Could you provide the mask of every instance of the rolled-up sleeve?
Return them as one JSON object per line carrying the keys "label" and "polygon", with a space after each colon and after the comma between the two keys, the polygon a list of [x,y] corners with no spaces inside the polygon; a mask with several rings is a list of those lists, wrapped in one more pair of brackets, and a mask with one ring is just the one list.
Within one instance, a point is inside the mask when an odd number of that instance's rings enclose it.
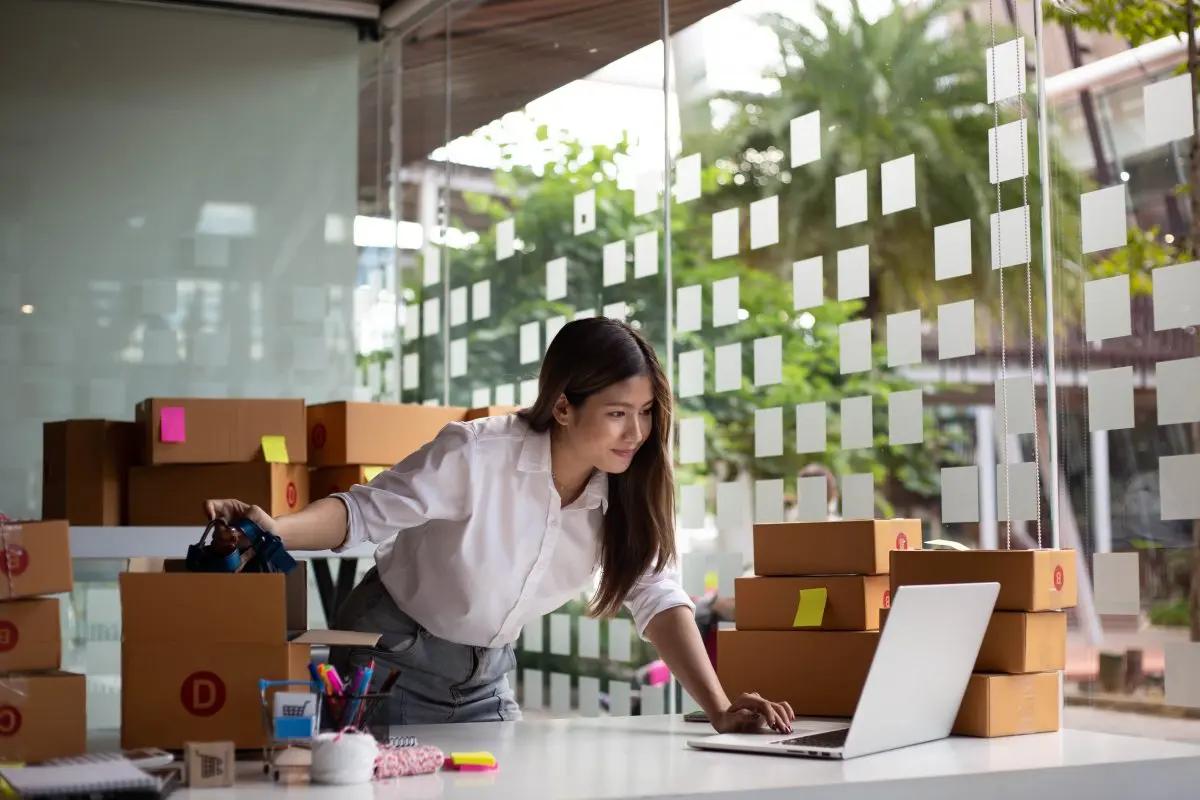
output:
{"label": "rolled-up sleeve", "polygon": [[339,552],[366,541],[381,543],[405,529],[418,526],[431,519],[462,520],[471,515],[472,462],[474,455],[475,435],[471,426],[451,422],[430,442],[391,468],[383,471],[367,484],[353,486],[349,491],[332,495],[345,503],[348,518],[346,539],[334,552]]}
{"label": "rolled-up sleeve", "polygon": [[638,636],[645,640],[645,631],[651,620],[658,614],[668,609],[679,606],[685,606],[694,611],[694,603],[681,586],[677,567],[673,564],[656,573],[653,569],[646,572],[634,585],[626,596],[625,604],[633,616]]}

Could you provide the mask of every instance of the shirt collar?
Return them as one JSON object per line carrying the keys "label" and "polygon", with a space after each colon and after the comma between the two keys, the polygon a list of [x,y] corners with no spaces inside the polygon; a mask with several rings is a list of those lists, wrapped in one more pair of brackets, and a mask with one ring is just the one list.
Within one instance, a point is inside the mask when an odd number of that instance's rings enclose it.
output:
{"label": "shirt collar", "polygon": [[[540,433],[529,428],[526,433],[517,464],[517,469],[524,472],[542,472],[549,475],[551,471],[550,436],[549,431]],[[608,473],[596,469],[589,479],[581,496],[585,508],[592,509],[599,507],[604,514],[608,510]]]}

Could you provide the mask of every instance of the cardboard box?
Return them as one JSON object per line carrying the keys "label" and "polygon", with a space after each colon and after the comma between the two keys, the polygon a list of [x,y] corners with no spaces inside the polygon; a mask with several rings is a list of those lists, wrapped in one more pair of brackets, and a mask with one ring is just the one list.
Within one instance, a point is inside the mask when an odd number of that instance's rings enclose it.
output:
{"label": "cardboard box", "polygon": [[1077,601],[1076,554],[1074,550],[1042,550],[976,551],[932,550],[891,553],[891,593],[906,584],[933,584],[979,582],[1000,582],[1000,589],[995,609],[1006,611],[1049,611],[1074,607]]}
{"label": "cardboard box", "polygon": [[184,747],[184,759],[185,779],[188,786],[192,788],[216,788],[233,786],[236,770],[234,742],[224,741],[222,742],[187,742]]}
{"label": "cardboard box", "polygon": [[920,519],[897,519],[893,520],[869,520],[756,524],[753,529],[755,573],[762,576],[799,576],[848,574],[865,575],[886,574],[889,569],[889,550],[920,549],[922,540]]}
{"label": "cardboard box", "polygon": [[852,716],[863,688],[879,637],[878,632],[720,630],[717,634],[718,677],[729,698],[754,690],[775,701],[787,701],[799,716]]}
{"label": "cardboard box", "polygon": [[315,501],[336,493],[348,491],[352,485],[366,484],[382,471],[390,467],[378,466],[348,465],[349,466],[324,467],[310,470],[309,478],[310,490],[310,501]]}
{"label": "cardboard box", "polygon": [[82,755],[86,749],[86,684],[84,675],[56,671],[45,673],[17,673],[0,676],[0,760],[8,762],[37,762],[55,758]]}
{"label": "cardboard box", "polygon": [[[1062,670],[1066,666],[1067,612],[1013,612],[993,612],[974,667],[975,672],[1019,674]],[[886,621],[888,608],[880,611],[881,628]]]}
{"label": "cardboard box", "polygon": [[[858,631],[878,629],[880,608],[886,603],[890,580],[884,575],[870,576],[784,577],[744,577],[735,579],[736,618],[738,630],[792,630],[796,628]],[[823,617],[819,626],[795,625],[801,591],[824,589],[826,593]]]}
{"label": "cardboard box", "polygon": [[951,733],[969,736],[994,737],[1056,731],[1060,728],[1060,675],[1056,672],[1021,675],[975,674],[971,677]]}
{"label": "cardboard box", "polygon": [[468,409],[456,407],[340,402],[311,405],[307,410],[309,466],[335,466],[365,464],[394,465],[434,438],[447,423],[464,420]]}
{"label": "cardboard box", "polygon": [[69,542],[69,526],[65,520],[45,520],[41,521],[0,521],[0,545],[4,550],[4,557],[0,559],[0,600],[69,592],[73,587],[73,576]]}
{"label": "cardboard box", "polygon": [[520,406],[510,405],[498,405],[469,409],[466,413],[463,421],[471,421],[488,417],[508,415],[520,410]]}
{"label": "cardboard box", "polygon": [[275,517],[299,511],[309,504],[309,475],[307,467],[302,464],[281,464],[261,462],[246,463],[142,466],[131,468],[129,487],[129,516],[131,525],[194,525],[198,527],[197,537],[207,521],[203,506],[205,500],[217,498],[236,498],[252,505],[258,505],[271,516]]}
{"label": "cardboard box", "polygon": [[267,741],[258,688],[258,679],[309,680],[310,645],[316,644],[373,647],[379,636],[355,632],[307,631],[296,637],[289,633],[305,627],[307,572],[302,562],[288,574],[219,574],[178,572],[180,561],[167,561],[165,572],[123,573],[119,576],[122,614],[122,747],[156,747],[181,750],[187,741],[231,741],[239,748],[260,747]]}
{"label": "cardboard box", "polygon": [[[262,437],[268,435],[284,436],[290,464],[304,464],[307,458],[304,400],[298,399],[149,398],[136,406],[136,421],[142,426],[143,464],[200,464],[263,461]],[[182,417],[182,427],[173,423],[173,417]]]}
{"label": "cardboard box", "polygon": [[57,670],[61,665],[61,644],[59,602],[57,598],[35,598],[0,603],[0,673],[42,670]]}
{"label": "cardboard box", "polygon": [[139,437],[141,429],[136,423],[101,420],[68,420],[43,424],[43,462],[42,517],[54,519],[65,519],[76,525],[114,526],[125,524],[127,519],[126,486],[128,471],[135,460],[141,443]]}

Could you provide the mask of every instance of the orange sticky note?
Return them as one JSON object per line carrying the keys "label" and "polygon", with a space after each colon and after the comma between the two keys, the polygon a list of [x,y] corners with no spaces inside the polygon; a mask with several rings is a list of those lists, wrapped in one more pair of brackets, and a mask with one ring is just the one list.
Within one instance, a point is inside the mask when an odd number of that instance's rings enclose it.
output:
{"label": "orange sticky note", "polygon": [[260,439],[265,461],[269,463],[289,463],[289,460],[285,437],[281,435],[265,435]]}
{"label": "orange sticky note", "polygon": [[802,589],[799,593],[799,599],[792,627],[820,627],[823,623],[823,616],[827,600],[827,588],[821,587],[810,589]]}

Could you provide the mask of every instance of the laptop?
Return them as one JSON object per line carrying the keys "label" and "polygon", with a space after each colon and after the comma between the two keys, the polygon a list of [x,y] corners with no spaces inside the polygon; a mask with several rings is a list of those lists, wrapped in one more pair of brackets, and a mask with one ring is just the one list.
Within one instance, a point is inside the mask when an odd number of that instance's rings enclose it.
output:
{"label": "laptop", "polygon": [[795,721],[792,734],[780,739],[778,734],[722,734],[688,740],[690,748],[833,759],[846,759],[945,738],[951,731],[998,594],[998,582],[939,585],[911,585],[900,588],[895,596],[851,723],[817,719]]}

